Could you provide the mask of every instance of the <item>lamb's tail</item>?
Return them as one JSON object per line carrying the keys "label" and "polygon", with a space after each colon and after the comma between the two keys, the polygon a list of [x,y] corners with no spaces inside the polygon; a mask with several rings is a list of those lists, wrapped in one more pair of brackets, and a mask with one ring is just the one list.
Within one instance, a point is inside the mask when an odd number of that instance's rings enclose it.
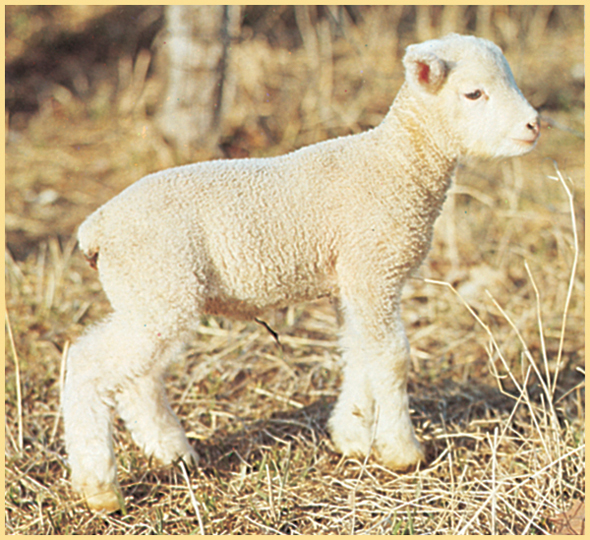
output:
{"label": "lamb's tail", "polygon": [[97,269],[98,260],[102,235],[102,218],[103,214],[100,209],[89,216],[80,226],[77,234],[79,247],[88,262],[93,269]]}

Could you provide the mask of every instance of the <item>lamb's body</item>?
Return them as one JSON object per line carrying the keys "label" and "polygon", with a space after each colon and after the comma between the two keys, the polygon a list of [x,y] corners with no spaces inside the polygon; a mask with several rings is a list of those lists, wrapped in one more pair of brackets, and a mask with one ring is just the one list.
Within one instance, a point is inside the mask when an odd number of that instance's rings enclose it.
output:
{"label": "lamb's body", "polygon": [[[277,158],[209,162],[175,168],[145,177],[95,212],[79,229],[80,249],[99,266],[100,279],[115,311],[109,319],[90,330],[70,351],[64,403],[67,442],[74,484],[93,508],[118,508],[109,414],[105,400],[113,403],[144,450],[164,461],[196,457],[166,401],[160,376],[187,332],[195,329],[203,312],[251,319],[266,309],[329,295],[340,297],[345,321],[341,338],[345,368],[342,392],[329,423],[335,443],[343,453],[364,455],[370,451],[371,429],[376,420],[375,450],[386,464],[399,469],[415,463],[423,456],[409,420],[406,389],[408,345],[399,315],[399,299],[404,280],[422,261],[430,246],[434,221],[440,213],[458,156],[467,152],[484,157],[521,154],[531,149],[539,134],[536,114],[516,88],[499,49],[484,40],[456,36],[408,48],[405,60],[407,79],[383,123],[367,133],[326,141]],[[504,99],[501,117],[486,103],[493,99]],[[475,91],[485,91],[484,97],[475,97]]]}
{"label": "lamb's body", "polygon": [[[133,185],[93,214],[79,229],[80,248],[86,253],[99,253],[101,278],[115,310],[147,308],[155,291],[179,287],[178,274],[193,281],[185,298],[164,296],[165,301],[182,304],[184,310],[252,318],[267,308],[338,294],[337,261],[344,263],[343,252],[351,256],[356,265],[363,259],[376,257],[400,278],[420,262],[427,252],[434,220],[439,213],[454,164],[454,158],[436,164],[436,171],[430,170],[422,163],[420,172],[426,181],[416,184],[413,175],[398,175],[396,171],[416,169],[416,164],[396,153],[388,157],[386,145],[396,142],[382,134],[383,126],[362,134],[323,142],[277,158],[207,162],[179,167],[150,175]],[[445,176],[445,181],[429,186],[427,180],[435,176]],[[347,176],[349,170],[357,170],[358,174]],[[422,221],[417,228],[415,217]],[[377,261],[369,260],[372,269]]]}

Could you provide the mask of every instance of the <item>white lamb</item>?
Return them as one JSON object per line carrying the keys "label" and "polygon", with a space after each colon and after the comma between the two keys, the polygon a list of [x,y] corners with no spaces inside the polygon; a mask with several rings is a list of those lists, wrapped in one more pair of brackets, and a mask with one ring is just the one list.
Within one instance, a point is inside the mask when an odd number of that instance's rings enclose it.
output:
{"label": "white lamb", "polygon": [[522,155],[533,148],[539,136],[538,115],[519,91],[500,48],[488,41],[470,36],[453,35],[408,47],[403,60],[407,77],[384,121],[377,127],[364,133],[318,143],[280,157],[214,161],[173,168],[143,178],[93,213],[80,227],[78,236],[81,249],[97,270],[114,312],[89,330],[69,349],[63,404],[66,445],[71,466],[73,485],[92,509],[114,511],[121,505],[112,440],[111,407],[123,418],[136,443],[148,454],[167,464],[179,458],[196,464],[197,458],[166,398],[161,375],[204,313],[251,319],[267,309],[328,295],[339,296],[344,319],[340,338],[344,364],[342,389],[329,423],[334,443],[343,454],[362,456],[374,450],[386,466],[398,469],[415,464],[424,456],[410,422],[406,386],[410,350],[400,317],[400,294],[405,281],[424,259],[459,156],[467,154],[487,158]]}

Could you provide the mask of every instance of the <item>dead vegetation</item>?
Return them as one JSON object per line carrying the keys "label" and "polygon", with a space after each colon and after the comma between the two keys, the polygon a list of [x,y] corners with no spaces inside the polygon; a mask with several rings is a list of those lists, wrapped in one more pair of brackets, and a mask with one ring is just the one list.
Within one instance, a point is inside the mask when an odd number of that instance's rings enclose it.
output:
{"label": "dead vegetation", "polygon": [[[5,528],[11,534],[187,534],[191,533],[276,534],[427,534],[542,534],[552,531],[552,521],[585,499],[584,180],[583,85],[576,70],[583,61],[583,14],[578,8],[461,6],[457,8],[328,8],[294,13],[285,8],[251,8],[236,58],[236,98],[222,140],[226,155],[273,155],[324,138],[363,129],[380,121],[401,81],[400,58],[404,45],[438,34],[442,29],[477,32],[502,44],[522,90],[548,122],[536,151],[522,158],[496,163],[463,163],[440,221],[430,257],[404,292],[404,316],[412,349],[413,369],[410,383],[412,418],[429,457],[419,470],[399,475],[374,462],[342,459],[334,452],[325,425],[339,385],[336,316],[328,300],[268,314],[264,321],[279,334],[280,347],[262,325],[209,318],[168,377],[169,396],[201,458],[200,468],[186,476],[182,467],[160,468],[140,454],[123,429],[116,430],[119,478],[126,496],[126,514],[93,515],[77,504],[70,489],[58,415],[63,349],[88,325],[110,309],[94,274],[76,250],[73,232],[85,215],[144,174],[175,164],[175,155],[155,129],[152,117],[164,86],[146,66],[154,51],[123,46],[111,57],[103,77],[89,78],[86,93],[83,78],[97,65],[77,66],[78,87],[40,74],[45,87],[30,112],[14,107],[7,112],[6,199]],[[7,53],[11,62],[23,61],[28,49],[17,38],[42,51],[54,34],[55,12],[14,6],[7,10]],[[66,31],[83,34],[111,13],[57,6]],[[143,23],[157,26],[158,13],[145,8]]]}

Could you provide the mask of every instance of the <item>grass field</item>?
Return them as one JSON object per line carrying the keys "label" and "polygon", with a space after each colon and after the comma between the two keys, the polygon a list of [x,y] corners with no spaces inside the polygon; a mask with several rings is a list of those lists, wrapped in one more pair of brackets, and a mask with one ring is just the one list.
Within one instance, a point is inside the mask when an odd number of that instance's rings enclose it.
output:
{"label": "grass field", "polygon": [[[114,15],[110,7],[10,7],[7,14],[6,212],[5,527],[8,534],[190,534],[194,533],[273,534],[545,534],[559,530],[578,502],[585,500],[585,255],[584,150],[583,7],[539,7],[446,9],[374,8],[331,20],[329,12],[312,12],[312,26],[298,29],[287,11],[254,12],[235,55],[237,99],[222,133],[226,149],[253,156],[275,155],[318,140],[359,131],[380,122],[402,81],[401,58],[405,45],[441,34],[443,28],[489,36],[503,47],[524,95],[542,112],[543,134],[535,151],[521,158],[491,163],[463,161],[436,230],[433,250],[404,293],[403,312],[411,347],[410,404],[417,435],[426,448],[427,459],[416,472],[396,473],[370,460],[343,459],[335,452],[325,426],[339,387],[338,323],[328,299],[266,314],[265,320],[279,335],[280,347],[262,325],[207,316],[183,357],[169,369],[168,395],[202,461],[193,473],[147,461],[118,422],[114,433],[119,475],[127,511],[106,516],[89,513],[71,491],[59,411],[63,361],[68,346],[86,327],[110,311],[96,275],[76,249],[74,234],[83,217],[144,174],[178,164],[176,155],[157,132],[153,116],[164,89],[162,78],[137,66],[155,51],[135,52],[141,41],[119,44],[103,59],[81,62],[67,48],[51,47],[62,38],[54,29],[90,40],[95,21]],[[50,50],[64,55],[62,65],[72,65],[72,86],[32,66]],[[144,7],[133,16],[153,26],[162,12]],[[287,31],[302,36],[290,44],[267,36]],[[23,91],[34,93],[31,107],[18,97]]]}

